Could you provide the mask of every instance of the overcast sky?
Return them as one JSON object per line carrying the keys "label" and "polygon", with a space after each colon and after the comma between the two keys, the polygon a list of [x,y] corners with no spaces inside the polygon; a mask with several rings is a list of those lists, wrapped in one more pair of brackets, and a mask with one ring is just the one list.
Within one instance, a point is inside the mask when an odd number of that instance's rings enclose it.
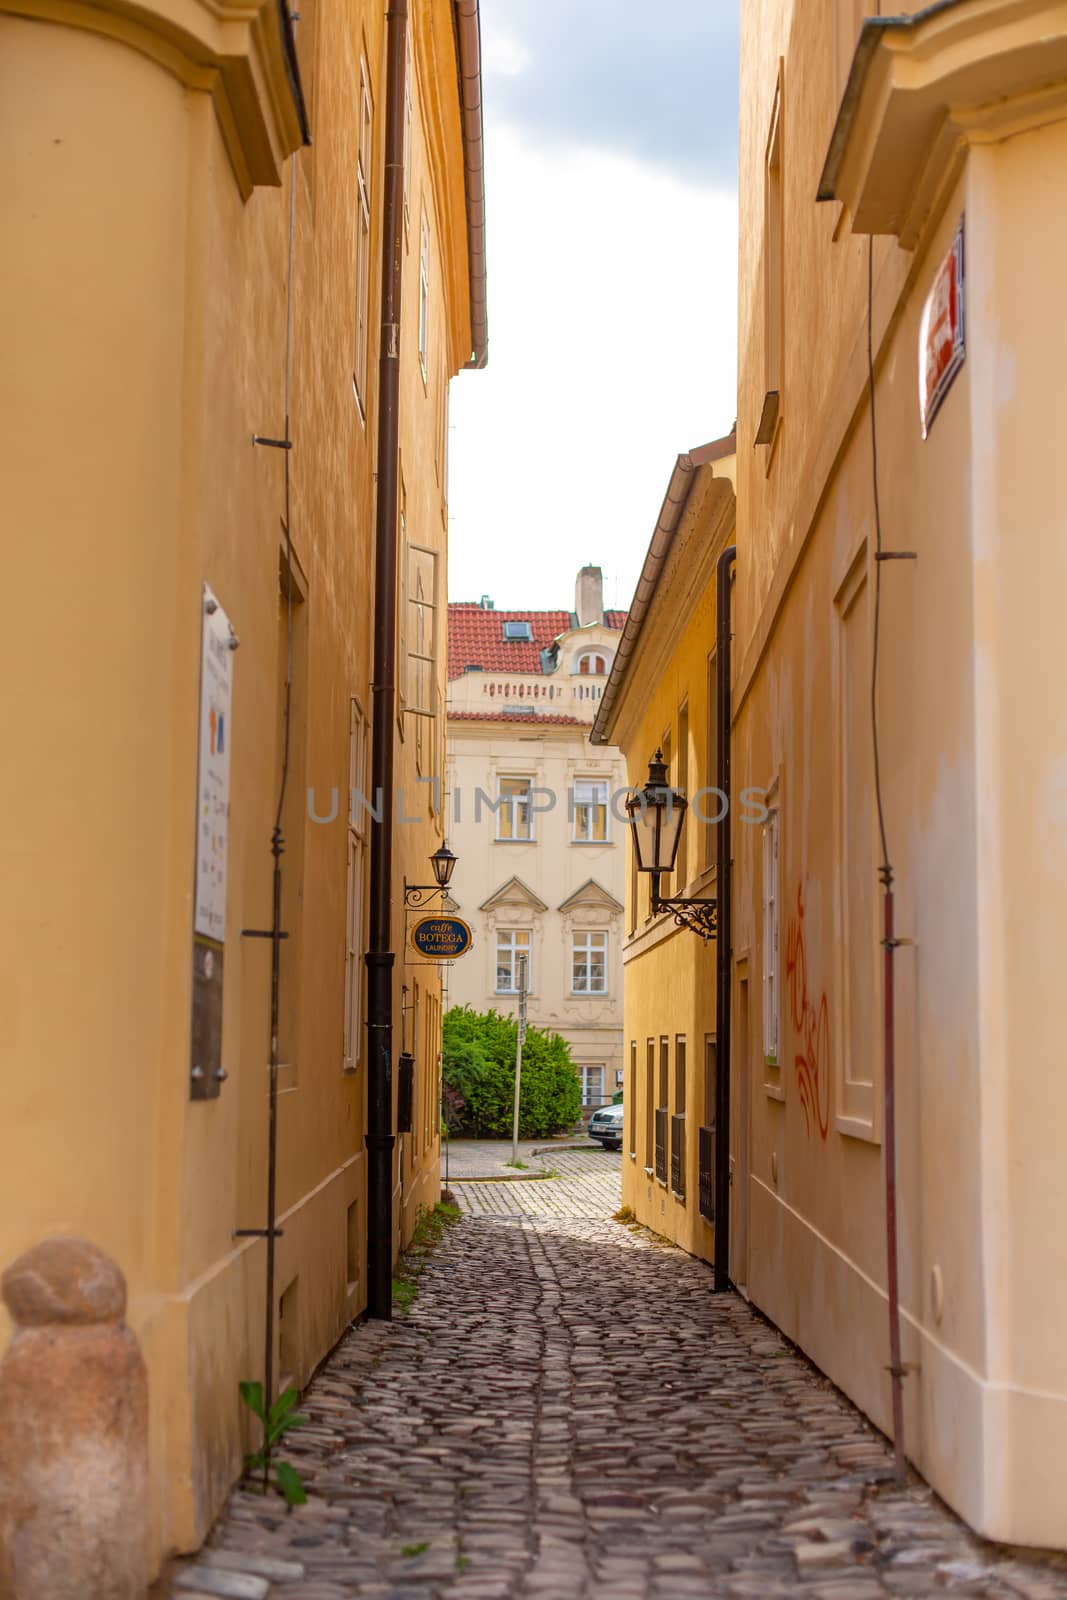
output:
{"label": "overcast sky", "polygon": [[491,596],[499,608],[570,608],[576,569],[589,561],[604,567],[606,605],[628,606],[677,453],[729,432],[735,415],[736,295],[737,0],[673,0],[669,8],[635,0],[482,0],[488,241],[489,367],[453,381],[451,407],[449,598]]}

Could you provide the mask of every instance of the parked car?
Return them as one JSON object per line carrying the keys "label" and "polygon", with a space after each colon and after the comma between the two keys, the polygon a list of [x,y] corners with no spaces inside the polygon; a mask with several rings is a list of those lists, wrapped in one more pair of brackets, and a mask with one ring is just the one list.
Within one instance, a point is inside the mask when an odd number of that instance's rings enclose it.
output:
{"label": "parked car", "polygon": [[623,1104],[610,1104],[593,1113],[589,1121],[587,1130],[590,1137],[608,1149],[621,1150],[623,1141]]}

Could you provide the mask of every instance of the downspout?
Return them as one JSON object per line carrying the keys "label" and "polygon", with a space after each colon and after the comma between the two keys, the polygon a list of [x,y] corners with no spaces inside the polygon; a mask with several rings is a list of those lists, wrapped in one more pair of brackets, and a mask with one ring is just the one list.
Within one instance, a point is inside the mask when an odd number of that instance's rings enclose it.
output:
{"label": "downspout", "polygon": [[399,396],[403,205],[403,144],[408,0],[391,0],[387,16],[387,68],[382,269],[382,313],[379,366],[379,402],[375,552],[374,663],[372,694],[372,785],[377,815],[372,814],[369,943],[365,958],[368,972],[367,1214],[367,1315],[391,1321],[393,1124],[392,1091],[392,982],[395,954],[392,948],[392,855],[394,764]]}
{"label": "downspout", "polygon": [[736,545],[730,545],[719,555],[716,571],[716,676],[717,722],[716,785],[724,811],[716,829],[716,885],[717,909],[716,966],[716,1061],[714,1237],[714,1292],[729,1291],[730,1187],[731,993],[731,813],[732,801],[730,762],[732,695],[731,674],[731,570],[736,558]]}

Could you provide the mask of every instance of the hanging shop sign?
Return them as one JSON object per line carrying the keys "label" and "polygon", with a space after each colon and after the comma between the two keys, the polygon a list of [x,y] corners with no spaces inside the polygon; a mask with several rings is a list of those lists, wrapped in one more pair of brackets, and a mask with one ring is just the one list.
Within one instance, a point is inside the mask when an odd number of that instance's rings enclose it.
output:
{"label": "hanging shop sign", "polygon": [[470,926],[460,918],[448,916],[426,916],[415,922],[411,928],[410,941],[413,948],[423,959],[431,961],[453,960],[465,954],[472,946],[473,938]]}
{"label": "hanging shop sign", "polygon": [[919,396],[922,437],[927,438],[934,419],[965,359],[964,286],[964,222],[961,218],[952,246],[939,267],[924,305],[920,326],[918,358],[919,370]]}
{"label": "hanging shop sign", "polygon": [[226,912],[226,882],[229,806],[233,653],[237,646],[236,634],[209,586],[203,587],[195,870],[190,1088],[194,1100],[217,1097],[225,1076],[221,1060],[223,971]]}

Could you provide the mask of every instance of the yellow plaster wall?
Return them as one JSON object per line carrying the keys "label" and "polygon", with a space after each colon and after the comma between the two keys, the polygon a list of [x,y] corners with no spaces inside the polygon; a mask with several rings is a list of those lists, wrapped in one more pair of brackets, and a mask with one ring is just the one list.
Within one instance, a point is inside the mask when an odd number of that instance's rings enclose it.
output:
{"label": "yellow plaster wall", "polygon": [[[908,1452],[935,1487],[983,1533],[1019,1542],[1067,1543],[1058,1489],[1067,1448],[1061,1288],[1051,1216],[1061,1189],[1055,1027],[1063,853],[1058,803],[1061,738],[1055,659],[1064,495],[1042,442],[1059,402],[1063,331],[1038,308],[1055,306],[1065,142],[1061,123],[972,148],[913,254],[882,238],[874,242],[874,333],[882,525],[886,548],[918,553],[882,568],[879,722],[886,823],[896,882],[896,995],[899,1238]],[[760,829],[735,830],[733,1121],[748,1119],[748,1257],[730,1263],[757,1303],[883,1427],[888,1425],[879,927],[869,931],[875,1023],[864,1062],[848,1057],[839,767],[838,595],[858,560],[874,584],[870,432],[866,398],[867,239],[853,238],[839,207],[811,201],[838,103],[819,28],[793,5],[768,3],[748,10],[742,35],[741,288],[734,785],[781,783],[781,1068],[768,1073],[761,1058],[762,865]],[[773,450],[751,446],[763,398],[763,160],[771,98],[785,57],[785,348],[781,430]],[[916,359],[922,302],[962,214],[966,216],[968,358],[925,443],[919,438]],[[866,1133],[844,1119],[844,1075],[856,1068],[874,1076],[873,1119]],[[800,1080],[813,1066],[825,1096],[826,1134],[800,1104]],[[806,1023],[826,995],[829,1025],[812,1055]],[[803,983],[789,984],[802,897]],[[749,977],[748,1051],[738,1007],[741,963]]]}
{"label": "yellow plaster wall", "polygon": [[[249,1442],[236,1400],[237,1380],[262,1374],[264,1244],[233,1233],[265,1222],[270,946],[240,932],[270,926],[273,822],[279,779],[284,458],[251,435],[283,436],[290,178],[243,198],[212,101],[127,44],[93,32],[0,14],[0,122],[11,241],[0,268],[7,303],[19,306],[0,401],[9,454],[6,494],[12,621],[4,713],[21,779],[6,785],[0,839],[11,906],[2,970],[5,1110],[17,1131],[0,1179],[0,1261],[47,1233],[91,1236],[122,1265],[150,1370],[153,1551],[194,1547],[205,1534]],[[306,638],[290,762],[326,815],[332,786],[342,795],[336,820],[315,824],[297,795],[282,865],[300,935],[284,948],[297,1008],[279,1105],[277,1292],[299,1277],[294,1321],[277,1333],[276,1371],[302,1384],[365,1301],[363,1245],[348,1263],[348,1207],[355,1201],[365,1231],[365,1059],[351,1076],[342,1072],[349,696],[370,712],[376,366],[383,105],[375,106],[370,399],[365,423],[352,396],[355,92],[361,48],[380,82],[385,30],[378,11],[354,3],[342,10],[309,6],[300,62],[309,80],[315,148],[297,155],[291,420],[291,534]],[[234,673],[222,1095],[204,1104],[188,1100],[190,968],[201,582],[210,582],[240,637]],[[466,310],[451,303],[456,280],[466,281],[462,186],[454,60],[440,49],[414,87],[416,126],[425,94],[439,97],[437,144],[414,141],[412,178],[446,196],[451,226],[432,236],[430,357],[441,384],[462,358]],[[402,398],[404,472],[419,528],[443,553],[446,523],[437,416],[411,389],[414,337],[407,331]],[[407,1153],[397,1239],[439,1195],[436,1100],[416,1083],[418,1154]],[[396,829],[395,876],[422,880],[441,825],[427,810],[418,826]],[[418,243],[406,260],[404,317],[417,319]],[[412,778],[411,736],[398,745],[398,782]],[[427,1040],[419,1071],[436,1072],[437,1051]],[[440,990],[432,967],[419,975],[426,998]],[[402,949],[403,913],[398,890],[393,943]],[[397,1050],[403,968],[395,979]],[[448,174],[428,169],[447,150]]]}

